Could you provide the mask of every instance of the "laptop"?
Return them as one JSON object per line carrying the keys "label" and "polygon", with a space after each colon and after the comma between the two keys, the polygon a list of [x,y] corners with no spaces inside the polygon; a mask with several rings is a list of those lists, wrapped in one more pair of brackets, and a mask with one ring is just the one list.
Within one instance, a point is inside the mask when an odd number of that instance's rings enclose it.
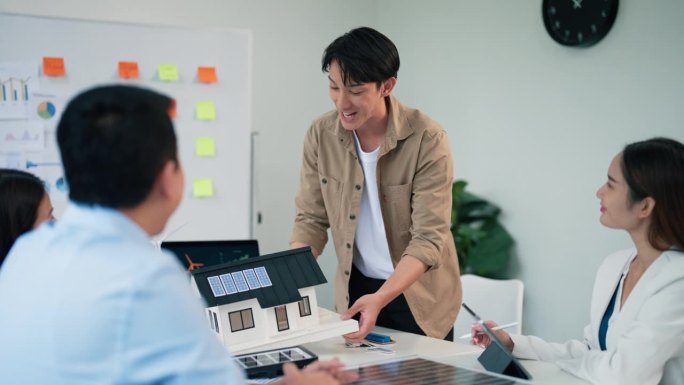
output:
{"label": "laptop", "polygon": [[193,270],[211,266],[259,256],[258,240],[227,240],[225,241],[167,241],[161,243],[161,248],[169,251],[175,255],[185,270],[189,272]]}

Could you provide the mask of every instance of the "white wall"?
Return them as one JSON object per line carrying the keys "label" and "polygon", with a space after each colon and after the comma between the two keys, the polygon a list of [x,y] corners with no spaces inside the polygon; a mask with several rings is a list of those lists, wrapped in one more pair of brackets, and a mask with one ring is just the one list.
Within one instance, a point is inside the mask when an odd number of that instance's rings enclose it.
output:
{"label": "white wall", "polygon": [[467,179],[471,190],[497,203],[504,209],[503,220],[517,242],[514,273],[526,283],[525,298],[524,331],[552,339],[579,338],[586,323],[594,273],[601,259],[610,252],[632,245],[625,232],[606,229],[598,223],[599,203],[593,194],[604,181],[610,159],[627,143],[663,134],[684,141],[684,26],[679,19],[684,15],[684,2],[676,0],[622,0],[613,30],[597,45],[584,49],[566,48],[554,42],[546,33],[541,16],[541,1],[433,1],[379,0],[379,27],[397,43],[403,61],[396,93],[403,102],[422,108],[448,128],[454,155],[456,177]]}
{"label": "white wall", "polygon": [[[604,41],[589,49],[569,49],[556,44],[546,35],[541,18],[541,1],[459,0],[335,0],[196,0],[95,2],[80,0],[46,1],[2,0],[0,11],[39,15],[188,26],[250,28],[253,32],[253,129],[260,132],[257,166],[257,204],[265,217],[256,232],[263,253],[285,249],[290,233],[304,132],[313,118],[333,106],[327,96],[327,83],[319,68],[322,51],[332,39],[358,25],[377,27],[396,42],[402,61],[396,95],[405,103],[425,110],[448,129],[454,154],[456,177],[468,179],[471,190],[499,204],[504,210],[504,222],[517,241],[514,274],[526,282],[524,331],[557,340],[579,336],[588,318],[588,305],[594,272],[603,255],[631,244],[626,234],[602,228],[598,223],[598,202],[593,193],[604,180],[609,161],[626,143],[662,134],[684,141],[684,74],[684,51],[681,44],[684,27],[677,19],[684,14],[684,2],[677,0],[622,0],[616,24]],[[336,262],[330,244],[319,261],[330,278]],[[318,294],[320,305],[332,307],[332,285],[326,285]]]}

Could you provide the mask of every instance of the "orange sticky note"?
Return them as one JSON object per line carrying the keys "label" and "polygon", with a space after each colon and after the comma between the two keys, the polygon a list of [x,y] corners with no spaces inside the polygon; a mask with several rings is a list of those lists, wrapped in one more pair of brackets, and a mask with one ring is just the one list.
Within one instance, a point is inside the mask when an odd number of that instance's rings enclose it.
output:
{"label": "orange sticky note", "polygon": [[60,77],[65,76],[65,70],[64,59],[61,57],[43,57],[43,72],[46,76],[55,77]]}
{"label": "orange sticky note", "polygon": [[119,61],[118,64],[118,69],[119,77],[123,79],[136,79],[139,77],[138,62],[131,62]]}
{"label": "orange sticky note", "polygon": [[168,113],[171,119],[172,118],[176,118],[177,113],[176,104],[176,100],[172,98],[168,109]]}
{"label": "orange sticky note", "polygon": [[199,68],[198,66],[198,78],[200,82],[207,83],[216,83],[218,79],[217,80],[216,68],[214,67],[204,67],[200,66]]}

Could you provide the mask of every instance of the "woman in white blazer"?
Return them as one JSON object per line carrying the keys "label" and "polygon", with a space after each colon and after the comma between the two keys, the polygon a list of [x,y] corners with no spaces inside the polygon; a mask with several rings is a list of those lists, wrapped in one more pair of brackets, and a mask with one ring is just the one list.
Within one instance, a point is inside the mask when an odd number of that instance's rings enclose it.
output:
{"label": "woman in white blazer", "polygon": [[[604,260],[597,273],[591,301],[590,324],[585,327],[583,340],[571,340],[564,343],[551,343],[534,336],[511,335],[501,330],[496,334],[516,357],[554,362],[563,369],[594,384],[684,384],[684,251],[684,145],[671,139],[657,138],[627,145],[611,162],[606,183],[596,193],[601,202],[601,223],[607,227],[626,230],[634,243],[634,248],[614,253]],[[472,343],[485,347],[491,343],[478,324],[472,327]],[[487,325],[494,326],[495,322],[487,321]]]}

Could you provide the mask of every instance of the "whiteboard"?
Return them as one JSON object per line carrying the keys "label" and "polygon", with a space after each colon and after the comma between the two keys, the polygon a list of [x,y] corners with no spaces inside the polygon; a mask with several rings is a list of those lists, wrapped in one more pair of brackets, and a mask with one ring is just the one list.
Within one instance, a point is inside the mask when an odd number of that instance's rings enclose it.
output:
{"label": "whiteboard", "polygon": [[[46,182],[58,217],[67,205],[67,190],[55,141],[55,128],[62,110],[70,99],[83,90],[99,84],[121,83],[154,89],[175,99],[177,114],[174,121],[178,142],[180,160],[185,172],[186,182],[184,200],[159,238],[171,240],[217,240],[250,238],[251,196],[251,33],[245,30],[201,29],[36,17],[0,13],[0,24],[4,30],[0,37],[0,80],[6,86],[0,96],[0,167],[18,168],[34,173]],[[56,77],[46,76],[43,71],[43,57],[64,58],[65,75]],[[119,79],[118,63],[122,61],[137,62],[139,71],[138,79]],[[196,109],[198,102],[214,102],[216,119],[198,119]],[[197,75],[199,66],[215,67],[218,80],[214,83],[200,82]],[[159,80],[159,65],[172,64],[177,67],[178,81]],[[202,143],[199,154],[196,149],[198,137]],[[211,191],[200,188],[211,182]]]}

